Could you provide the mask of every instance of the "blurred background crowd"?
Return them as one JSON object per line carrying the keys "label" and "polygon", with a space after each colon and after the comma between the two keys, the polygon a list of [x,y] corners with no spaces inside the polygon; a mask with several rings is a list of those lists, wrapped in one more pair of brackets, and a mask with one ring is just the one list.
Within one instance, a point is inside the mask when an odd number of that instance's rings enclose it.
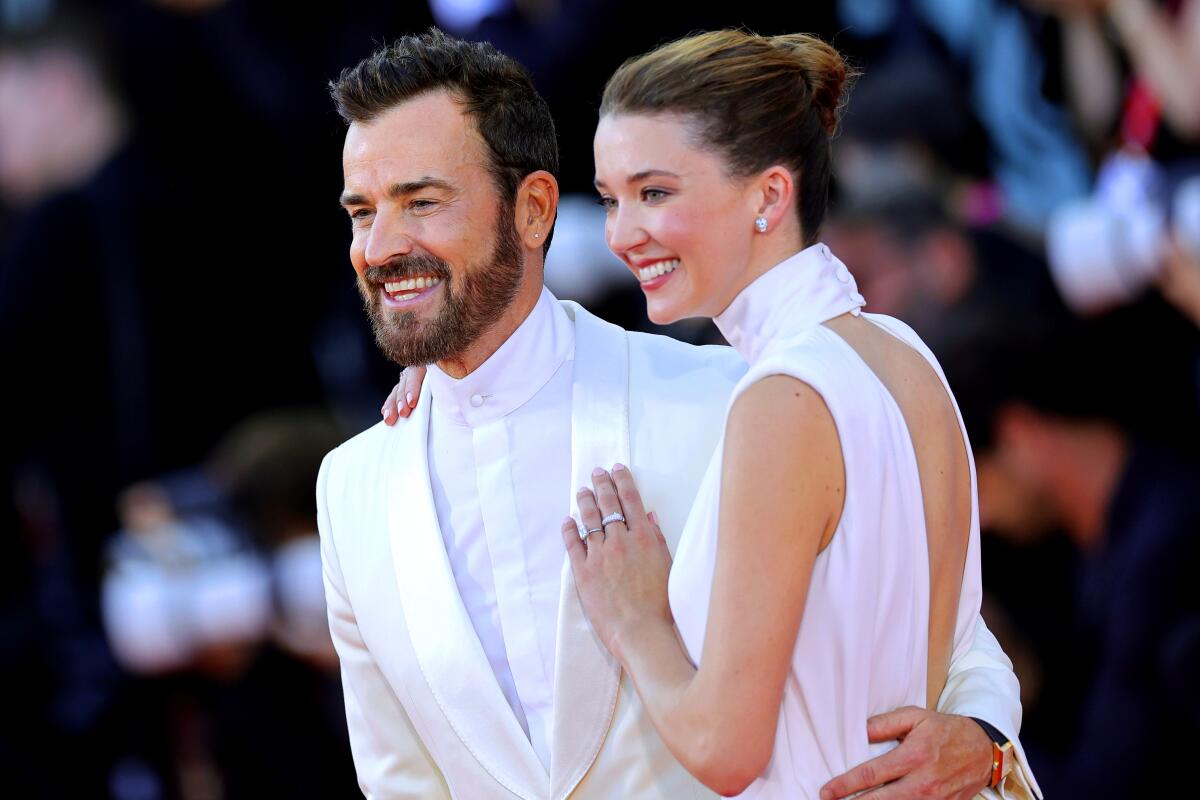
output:
{"label": "blurred background crowd", "polygon": [[[824,239],[854,271],[871,310],[909,321],[943,361],[969,427],[979,470],[987,619],[1016,663],[1026,711],[1022,738],[1047,797],[1130,798],[1190,786],[1188,753],[1200,720],[1200,434],[1200,0],[852,0],[783,4],[644,3],[627,0],[448,0],[312,5],[278,0],[0,0],[0,401],[6,428],[0,440],[0,792],[9,797],[214,800],[249,797],[357,797],[332,649],[325,626],[312,486],[322,453],[373,422],[398,370],[376,353],[347,262],[348,226],[338,207],[342,127],[327,96],[327,81],[387,40],[435,24],[459,36],[490,41],[528,66],[558,121],[564,197],[546,275],[552,289],[629,328],[651,330],[637,286],[603,246],[602,211],[592,200],[591,136],[603,81],[625,58],[695,30],[740,25],[764,33],[812,31],[831,41],[863,70],[835,146],[835,196]],[[710,323],[679,323],[664,332],[694,342],[719,341]]]}

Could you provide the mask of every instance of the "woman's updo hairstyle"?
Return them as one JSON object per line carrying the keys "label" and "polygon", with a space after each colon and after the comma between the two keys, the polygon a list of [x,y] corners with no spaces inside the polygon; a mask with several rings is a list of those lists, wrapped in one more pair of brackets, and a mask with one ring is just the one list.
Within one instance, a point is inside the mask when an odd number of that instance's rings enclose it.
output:
{"label": "woman's updo hairstyle", "polygon": [[816,242],[827,206],[831,168],[831,138],[836,132],[844,95],[855,75],[835,49],[812,35],[792,34],[770,37],[737,30],[707,32],[678,40],[623,63],[606,84],[600,110],[600,116],[631,113],[678,113],[693,117],[698,144],[723,155],[733,175],[745,178],[774,164],[786,165],[798,179],[798,214],[806,245]]}

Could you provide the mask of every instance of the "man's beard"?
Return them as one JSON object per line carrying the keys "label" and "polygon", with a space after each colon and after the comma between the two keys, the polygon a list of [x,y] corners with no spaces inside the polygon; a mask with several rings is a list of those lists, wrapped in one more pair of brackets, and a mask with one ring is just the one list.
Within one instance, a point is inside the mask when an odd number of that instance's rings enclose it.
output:
{"label": "man's beard", "polygon": [[[495,233],[496,243],[488,261],[466,266],[455,279],[447,262],[424,254],[395,258],[380,267],[369,267],[357,281],[378,346],[389,359],[403,366],[429,364],[460,356],[496,322],[513,302],[520,287],[523,271],[520,243],[509,214],[499,213]],[[432,275],[441,279],[442,302],[433,320],[420,320],[414,312],[396,312],[384,306],[380,294],[379,282]]]}

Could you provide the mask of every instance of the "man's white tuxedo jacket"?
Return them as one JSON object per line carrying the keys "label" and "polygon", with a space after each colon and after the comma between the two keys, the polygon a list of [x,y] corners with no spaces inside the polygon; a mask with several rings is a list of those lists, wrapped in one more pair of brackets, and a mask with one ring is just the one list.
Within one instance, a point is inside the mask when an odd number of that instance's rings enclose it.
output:
{"label": "man's white tuxedo jacket", "polygon": [[[679,766],[659,739],[631,684],[591,630],[582,611],[564,554],[555,664],[551,767],[548,775],[501,692],[459,596],[440,533],[430,486],[426,448],[431,404],[425,389],[411,417],[393,427],[377,424],[327,455],[318,478],[317,499],[331,633],[340,657],[351,745],[361,787],[368,798],[403,798],[648,799],[677,800],[714,796]],[[665,337],[627,332],[598,319],[574,303],[562,304],[576,326],[572,400],[572,487],[590,485],[590,470],[618,462],[631,465],[648,508],[655,510],[672,550],[720,434],[730,392],[746,365],[731,348],[689,346]],[[975,650],[953,667],[941,709],[985,718],[1015,740],[1020,721],[1019,689],[1007,658],[980,621]]]}

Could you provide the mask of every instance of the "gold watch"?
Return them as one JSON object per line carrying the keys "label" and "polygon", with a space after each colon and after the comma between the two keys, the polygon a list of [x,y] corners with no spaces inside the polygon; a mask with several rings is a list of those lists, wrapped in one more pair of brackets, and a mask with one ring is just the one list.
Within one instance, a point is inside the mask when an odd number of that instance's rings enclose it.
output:
{"label": "gold watch", "polygon": [[992,769],[988,788],[994,788],[1000,785],[1013,770],[1015,757],[1013,744],[1011,740],[989,723],[979,718],[971,717],[971,719],[979,725],[992,742]]}

